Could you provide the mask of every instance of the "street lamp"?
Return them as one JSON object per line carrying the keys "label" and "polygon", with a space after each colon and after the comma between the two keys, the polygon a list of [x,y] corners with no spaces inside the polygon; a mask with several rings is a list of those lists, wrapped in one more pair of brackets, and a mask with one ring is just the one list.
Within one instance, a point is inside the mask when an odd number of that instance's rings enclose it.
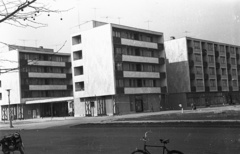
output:
{"label": "street lamp", "polygon": [[9,102],[8,106],[9,114],[10,128],[13,128],[12,121],[12,117],[10,111],[10,90],[12,89],[6,89],[6,90],[8,93],[8,104]]}

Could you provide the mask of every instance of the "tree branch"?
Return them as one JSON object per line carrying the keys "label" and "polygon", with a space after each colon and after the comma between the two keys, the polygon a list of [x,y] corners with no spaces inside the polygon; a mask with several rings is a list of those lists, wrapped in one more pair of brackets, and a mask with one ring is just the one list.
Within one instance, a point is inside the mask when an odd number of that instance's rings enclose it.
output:
{"label": "tree branch", "polygon": [[2,19],[1,18],[0,23],[6,20],[21,10],[27,7],[36,1],[37,0],[33,0],[31,1],[27,1],[19,6],[16,10],[6,16],[4,16],[6,17]]}

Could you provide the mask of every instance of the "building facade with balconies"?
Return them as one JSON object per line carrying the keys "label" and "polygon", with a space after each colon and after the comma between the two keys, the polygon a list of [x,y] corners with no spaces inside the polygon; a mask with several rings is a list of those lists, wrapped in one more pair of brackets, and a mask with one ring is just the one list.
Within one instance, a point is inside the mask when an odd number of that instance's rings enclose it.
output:
{"label": "building facade with balconies", "polygon": [[163,33],[146,30],[113,24],[102,23],[100,24],[96,21],[91,21],[89,29],[72,35],[72,60],[73,80],[74,94],[75,116],[94,116],[105,115],[122,114],[136,112],[159,111],[161,107],[161,102],[164,106],[166,102],[165,95],[167,91],[166,69],[165,58],[165,53],[163,43]]}
{"label": "building facade with balconies", "polygon": [[184,108],[190,107],[192,103],[198,106],[203,106],[229,104],[237,103],[239,99],[239,83],[240,71],[238,67],[240,63],[239,58],[240,47],[239,46],[216,42],[188,37],[183,38],[170,40],[165,42],[165,48],[167,57],[169,61],[167,65],[168,79],[169,95],[172,95],[169,98],[169,104],[173,103],[172,108],[179,108],[177,104],[184,104]]}
{"label": "building facade with balconies", "polygon": [[[72,112],[73,100],[73,92],[71,66],[71,57],[70,53],[56,53],[51,49],[29,47],[21,46],[9,45],[9,51],[1,53],[1,70],[2,74],[0,76],[1,85],[0,90],[1,98],[0,102],[1,108],[1,120],[9,120],[9,109],[8,105],[10,100],[10,115],[15,119],[24,119],[44,117],[67,116]],[[8,97],[7,89],[10,89],[10,97]]]}

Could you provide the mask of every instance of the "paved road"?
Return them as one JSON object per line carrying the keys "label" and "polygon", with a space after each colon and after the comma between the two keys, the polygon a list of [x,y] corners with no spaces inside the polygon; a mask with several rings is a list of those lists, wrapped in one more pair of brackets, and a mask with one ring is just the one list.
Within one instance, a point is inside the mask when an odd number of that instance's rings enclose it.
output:
{"label": "paved road", "polygon": [[[149,126],[129,127],[126,126],[122,127],[110,127],[106,125],[105,127],[84,127],[70,128],[62,127],[32,130],[22,130],[21,133],[25,146],[26,154],[102,154],[115,154],[130,153],[137,147],[142,147],[142,143],[140,139],[146,131],[150,130],[153,132],[149,134],[149,143],[154,144],[159,144],[158,138],[170,139],[169,149],[176,149],[188,154],[239,154],[240,148],[240,132],[238,128],[225,128],[181,127],[153,127]],[[4,130],[0,131],[0,136],[14,131],[12,130]],[[157,149],[151,151],[155,153]]]}

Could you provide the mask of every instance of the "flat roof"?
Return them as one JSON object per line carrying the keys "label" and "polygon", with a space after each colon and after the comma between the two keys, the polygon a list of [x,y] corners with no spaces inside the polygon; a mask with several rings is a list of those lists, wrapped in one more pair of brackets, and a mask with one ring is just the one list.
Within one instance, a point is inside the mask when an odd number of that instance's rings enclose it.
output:
{"label": "flat roof", "polygon": [[168,42],[176,40],[185,39],[189,39],[198,41],[202,41],[210,43],[224,45],[236,47],[240,47],[239,45],[237,45],[226,43],[214,41],[203,39],[199,38],[189,37],[185,36],[187,37],[183,37],[169,40],[163,42]]}
{"label": "flat roof", "polygon": [[56,98],[44,99],[36,100],[26,101],[26,104],[32,104],[47,103],[55,103],[65,101],[73,101],[73,97],[59,97],[61,98]]}

